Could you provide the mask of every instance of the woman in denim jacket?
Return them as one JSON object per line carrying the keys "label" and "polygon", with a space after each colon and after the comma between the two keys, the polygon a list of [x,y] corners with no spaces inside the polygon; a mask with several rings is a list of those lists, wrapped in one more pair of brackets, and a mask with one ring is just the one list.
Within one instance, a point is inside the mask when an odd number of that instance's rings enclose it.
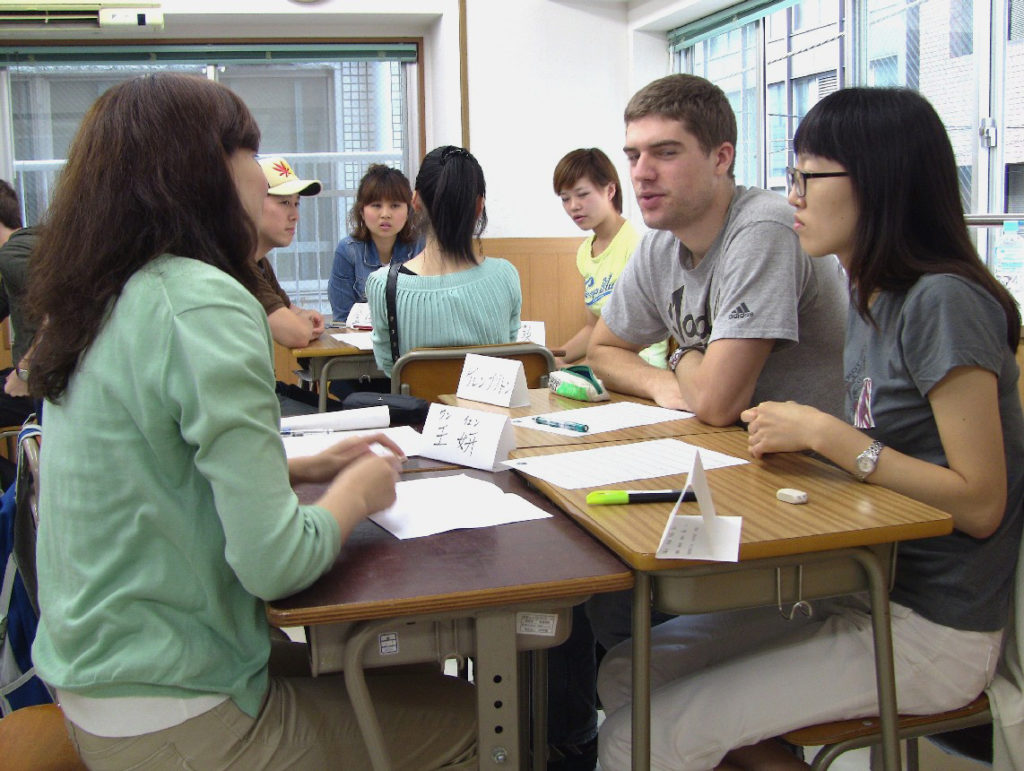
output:
{"label": "woman in denim jacket", "polygon": [[365,284],[367,276],[378,268],[394,260],[403,263],[423,249],[416,235],[411,216],[412,191],[409,181],[401,171],[381,164],[372,164],[360,182],[355,203],[349,215],[352,232],[337,245],[328,290],[334,321],[344,323],[354,303],[366,303]]}

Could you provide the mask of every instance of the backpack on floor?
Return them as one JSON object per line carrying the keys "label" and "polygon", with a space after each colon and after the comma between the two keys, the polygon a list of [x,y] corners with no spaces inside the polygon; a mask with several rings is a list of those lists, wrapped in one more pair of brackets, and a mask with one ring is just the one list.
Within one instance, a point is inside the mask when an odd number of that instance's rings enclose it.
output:
{"label": "backpack on floor", "polygon": [[[54,702],[48,687],[36,676],[31,656],[31,648],[38,623],[37,609],[22,574],[23,568],[30,588],[34,591],[34,540],[35,524],[32,513],[28,509],[28,496],[25,487],[34,484],[22,453],[23,442],[29,437],[32,442],[39,433],[38,425],[25,427],[19,436],[19,466],[18,483],[9,487],[0,499],[0,565],[3,569],[0,587],[0,716],[25,706]],[[32,550],[15,548],[16,521],[19,529],[19,541],[31,540]],[[18,560],[18,554],[22,554],[24,559]],[[22,504],[19,517],[19,500]]]}

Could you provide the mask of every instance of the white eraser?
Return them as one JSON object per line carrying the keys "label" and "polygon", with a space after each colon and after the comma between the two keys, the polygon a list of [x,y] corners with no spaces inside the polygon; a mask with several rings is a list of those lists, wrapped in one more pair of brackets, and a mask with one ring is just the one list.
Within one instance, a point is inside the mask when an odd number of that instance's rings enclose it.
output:
{"label": "white eraser", "polygon": [[801,490],[790,488],[782,488],[777,491],[776,496],[780,501],[786,502],[792,504],[803,504],[808,501],[808,497],[807,493]]}

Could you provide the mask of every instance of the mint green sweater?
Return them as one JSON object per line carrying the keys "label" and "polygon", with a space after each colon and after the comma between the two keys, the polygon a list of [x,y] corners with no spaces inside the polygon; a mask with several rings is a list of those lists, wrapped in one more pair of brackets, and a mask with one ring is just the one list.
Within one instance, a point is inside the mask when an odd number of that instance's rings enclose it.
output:
{"label": "mint green sweater", "polygon": [[[418,347],[442,347],[506,343],[515,341],[519,330],[522,295],[518,272],[510,262],[499,258],[485,258],[479,265],[460,272],[436,276],[398,275],[396,295],[396,306],[400,354]],[[388,268],[383,266],[366,279],[366,292],[373,324],[372,340],[377,364],[389,377],[393,366],[386,309],[385,290]]]}
{"label": "mint green sweater", "polygon": [[289,484],[287,464],[279,434],[279,407],[274,391],[271,339],[265,313],[252,295],[222,271],[194,260],[165,255],[133,275],[58,403],[46,403],[42,446],[38,565],[41,620],[32,654],[41,675],[49,684],[90,697],[227,695],[246,713],[255,717],[267,686],[268,632],[263,600],[285,596],[308,585],[332,564],[340,550],[340,530],[328,511],[316,506],[300,506]]}

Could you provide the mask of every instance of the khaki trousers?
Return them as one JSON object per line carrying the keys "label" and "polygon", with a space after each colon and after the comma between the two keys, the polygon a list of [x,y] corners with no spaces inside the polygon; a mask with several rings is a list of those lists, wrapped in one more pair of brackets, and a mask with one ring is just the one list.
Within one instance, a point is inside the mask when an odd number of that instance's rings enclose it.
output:
{"label": "khaki trousers", "polygon": [[[97,737],[68,722],[70,736],[85,764],[93,770],[162,769],[242,769],[246,771],[286,769],[369,771],[371,764],[341,675],[316,677],[271,677],[267,695],[256,719],[244,714],[229,699],[210,711],[171,728],[139,736],[119,738]],[[394,769],[417,771],[442,768],[463,769],[476,768],[476,693],[470,683],[434,671],[399,669],[370,671],[366,677]]]}

